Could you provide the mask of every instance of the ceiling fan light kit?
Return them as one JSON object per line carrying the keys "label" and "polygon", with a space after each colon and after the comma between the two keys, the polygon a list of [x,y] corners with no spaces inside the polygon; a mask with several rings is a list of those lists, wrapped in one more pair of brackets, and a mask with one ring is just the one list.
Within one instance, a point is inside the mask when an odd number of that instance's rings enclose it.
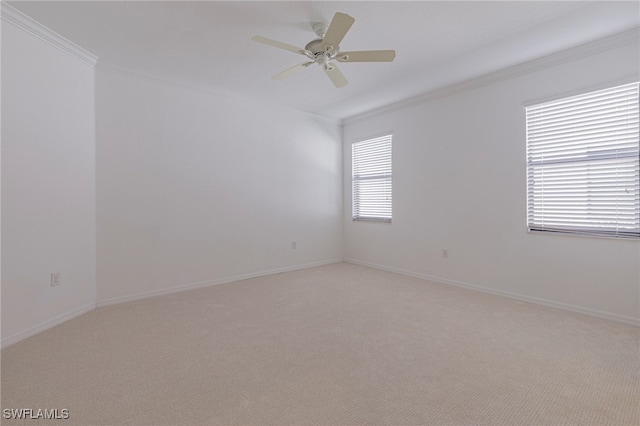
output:
{"label": "ceiling fan light kit", "polygon": [[320,65],[337,89],[345,86],[349,83],[333,61],[344,62],[392,62],[395,57],[395,50],[384,50],[340,52],[339,45],[355,21],[350,15],[338,12],[334,16],[330,24],[322,23],[312,23],[312,28],[319,38],[311,41],[302,49],[292,45],[260,36],[253,36],[253,41],[289,51],[306,56],[310,61],[295,66],[273,76],[272,79],[279,80],[305,68],[314,63]]}

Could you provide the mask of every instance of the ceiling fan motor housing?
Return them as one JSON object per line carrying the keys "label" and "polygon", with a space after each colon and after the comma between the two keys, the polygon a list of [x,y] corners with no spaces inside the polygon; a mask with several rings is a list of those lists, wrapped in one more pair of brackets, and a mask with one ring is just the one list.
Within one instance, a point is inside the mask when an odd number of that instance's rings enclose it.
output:
{"label": "ceiling fan motor housing", "polygon": [[317,39],[310,42],[305,46],[305,50],[310,51],[313,55],[317,56],[319,54],[328,54],[331,52],[336,52],[338,51],[338,47],[331,46],[332,48],[328,53],[322,45],[323,39]]}

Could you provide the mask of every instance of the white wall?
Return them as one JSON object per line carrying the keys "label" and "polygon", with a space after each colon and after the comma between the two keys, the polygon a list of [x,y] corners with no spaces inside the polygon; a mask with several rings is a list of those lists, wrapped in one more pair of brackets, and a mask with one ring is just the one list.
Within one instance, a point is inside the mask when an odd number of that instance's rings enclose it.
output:
{"label": "white wall", "polygon": [[[495,292],[532,299],[537,298],[550,303],[633,323],[639,321],[640,245],[638,241],[530,234],[526,230],[525,130],[524,103],[590,89],[638,77],[639,49],[636,43],[437,100],[427,101],[348,121],[344,124],[344,183],[345,259],[452,283],[477,286]],[[351,222],[351,142],[392,130],[394,135],[393,158],[393,223],[389,225]],[[449,249],[449,259],[441,258],[442,248]]]}
{"label": "white wall", "polygon": [[[638,74],[638,44],[631,45],[449,97],[348,121],[343,131],[337,123],[248,101],[105,71],[98,72],[94,87],[94,69],[6,22],[2,26],[2,223],[2,344],[10,344],[94,307],[96,301],[106,304],[180,289],[341,260],[344,254],[348,260],[559,305],[630,322],[639,320],[640,242],[527,234],[525,224],[524,102],[562,95],[615,82]],[[392,130],[394,134],[394,220],[391,225],[356,223],[350,221],[350,142]],[[50,272],[62,273],[62,286],[51,288]],[[450,259],[440,258],[442,247],[450,250]],[[98,256],[96,289],[96,244]]]}
{"label": "white wall", "polygon": [[[9,344],[94,307],[96,293],[95,258],[95,139],[94,116],[94,68],[11,24],[3,23],[2,30],[2,208],[2,343]],[[50,287],[51,272],[61,272],[62,283],[57,287]]]}
{"label": "white wall", "polygon": [[[177,287],[219,282],[277,270],[284,270],[342,259],[342,169],[341,128],[337,122],[327,122],[299,113],[147,79],[98,70],[96,78],[97,126],[98,270],[98,304],[105,304],[168,291]],[[293,241],[297,242],[297,249],[290,248]]]}

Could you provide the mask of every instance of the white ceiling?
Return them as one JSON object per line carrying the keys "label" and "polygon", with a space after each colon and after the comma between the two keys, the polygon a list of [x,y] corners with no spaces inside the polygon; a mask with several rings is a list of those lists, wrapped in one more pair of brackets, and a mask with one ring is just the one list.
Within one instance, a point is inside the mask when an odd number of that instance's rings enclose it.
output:
{"label": "white ceiling", "polygon": [[[250,2],[239,1],[117,2],[108,1],[38,2],[26,1],[9,3],[36,20],[99,57],[98,66],[125,68],[190,82],[220,91],[258,98],[293,108],[337,118],[347,118],[382,106],[548,54],[640,26],[640,2],[483,1],[341,2],[316,1]],[[329,21],[337,10],[349,14],[357,20],[340,45],[342,50],[396,49],[397,55],[393,63],[346,63],[339,66],[350,84],[337,90],[320,69],[313,66],[284,80],[274,81],[271,76],[307,59],[293,53],[252,42],[251,36],[260,35],[302,47],[315,37],[310,22]]]}

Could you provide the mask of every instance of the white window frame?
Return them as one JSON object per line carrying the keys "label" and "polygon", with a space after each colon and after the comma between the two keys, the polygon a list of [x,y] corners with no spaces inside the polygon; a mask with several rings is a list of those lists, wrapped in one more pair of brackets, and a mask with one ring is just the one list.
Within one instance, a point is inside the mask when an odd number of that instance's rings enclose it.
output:
{"label": "white window frame", "polygon": [[380,136],[352,142],[352,221],[391,223],[392,219],[392,158],[393,134],[390,132]]}
{"label": "white window frame", "polygon": [[634,82],[532,105],[526,107],[527,179],[527,228],[529,232],[541,232],[617,238],[640,238],[640,144],[638,136],[639,110],[639,82]]}

